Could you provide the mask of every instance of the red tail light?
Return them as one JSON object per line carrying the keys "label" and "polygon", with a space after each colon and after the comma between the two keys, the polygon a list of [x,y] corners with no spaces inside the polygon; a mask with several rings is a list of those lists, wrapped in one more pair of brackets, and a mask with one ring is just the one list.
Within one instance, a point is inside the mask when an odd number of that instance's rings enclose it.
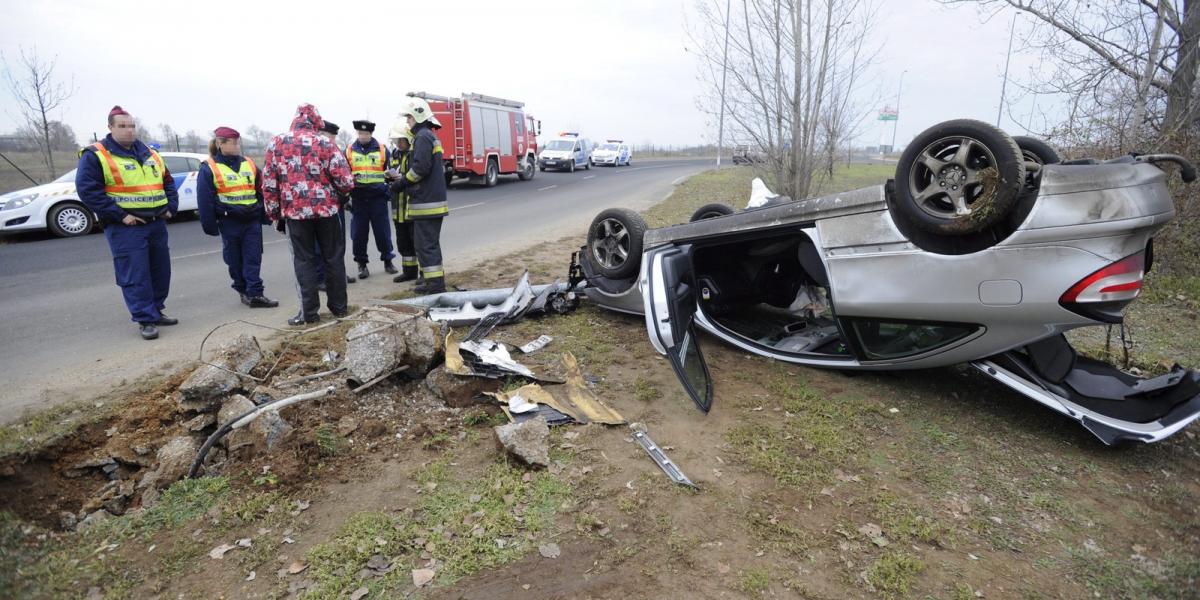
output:
{"label": "red tail light", "polygon": [[1141,251],[1107,266],[1089,275],[1072,286],[1060,297],[1060,305],[1067,309],[1087,317],[1108,322],[1119,322],[1121,318],[1120,311],[1139,295],[1143,284],[1145,261],[1145,251]]}

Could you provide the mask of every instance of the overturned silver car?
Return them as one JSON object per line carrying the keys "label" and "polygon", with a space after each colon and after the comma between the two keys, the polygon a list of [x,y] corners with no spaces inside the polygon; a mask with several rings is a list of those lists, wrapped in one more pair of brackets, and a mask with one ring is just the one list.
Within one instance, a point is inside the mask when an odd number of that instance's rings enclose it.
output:
{"label": "overturned silver car", "polygon": [[795,201],[783,197],[740,212],[719,205],[701,208],[690,223],[648,230],[638,214],[622,209],[604,210],[593,222],[580,259],[590,299],[612,310],[644,314],[652,346],[669,358],[683,386],[703,411],[712,405],[712,381],[696,336],[697,327],[738,348],[782,361],[818,367],[852,370],[920,369],[967,363],[1007,386],[1079,422],[1107,445],[1124,440],[1155,442],[1173,434],[1200,417],[1200,374],[1177,366],[1165,375],[1145,380],[1075,352],[1062,334],[1075,328],[1120,323],[1123,309],[1137,297],[1153,258],[1152,236],[1175,216],[1164,167],[1174,162],[1186,182],[1196,179],[1192,165],[1175,155],[1130,156],[1111,161],[1060,161],[1052,148],[1037,140],[1012,137],[982,122],[959,120],[937,125],[914,139],[898,163],[895,181],[846,193]]}

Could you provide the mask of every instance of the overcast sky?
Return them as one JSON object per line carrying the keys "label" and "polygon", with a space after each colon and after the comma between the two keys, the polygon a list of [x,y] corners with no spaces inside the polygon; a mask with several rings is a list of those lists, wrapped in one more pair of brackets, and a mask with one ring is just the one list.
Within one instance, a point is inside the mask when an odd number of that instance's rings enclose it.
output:
{"label": "overcast sky", "polygon": [[[192,128],[205,137],[219,124],[243,130],[253,123],[275,133],[287,128],[298,102],[313,102],[324,116],[346,127],[357,118],[371,118],[385,129],[394,119],[404,92],[419,90],[446,95],[475,91],[525,102],[528,111],[542,120],[544,133],[574,128],[593,138],[617,137],[639,143],[684,145],[716,140],[716,127],[695,108],[697,60],[687,52],[686,20],[694,16],[694,0],[611,0],[601,4],[571,1],[349,2],[310,1],[221,3],[57,0],[50,2],[9,2],[0,25],[0,49],[11,65],[21,46],[58,59],[57,76],[74,81],[77,91],[58,116],[84,141],[106,132],[105,117],[112,104],[121,104],[146,125],[169,124],[180,133]],[[886,0],[875,37],[884,50],[872,76],[881,92],[867,104],[894,104],[901,73],[905,69],[897,140],[900,144],[934,122],[963,116],[995,122],[1011,18],[1007,15],[984,25],[972,8],[945,9],[931,0]],[[0,92],[0,131],[13,131],[21,118],[7,89]],[[858,142],[868,146],[891,138],[891,125],[870,121]],[[1031,61],[1014,55],[1012,73],[1028,78]],[[1023,116],[1029,109],[1028,98],[1014,112]],[[1001,126],[1014,128],[1006,117]]]}

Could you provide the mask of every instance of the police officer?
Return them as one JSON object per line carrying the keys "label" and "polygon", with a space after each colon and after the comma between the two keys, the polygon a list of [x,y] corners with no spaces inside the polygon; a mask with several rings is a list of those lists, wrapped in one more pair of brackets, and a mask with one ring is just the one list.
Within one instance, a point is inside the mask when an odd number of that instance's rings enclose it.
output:
{"label": "police officer", "polygon": [[257,167],[251,159],[241,154],[240,133],[229,127],[217,127],[209,144],[209,159],[200,166],[197,176],[197,203],[202,227],[205,233],[222,238],[223,256],[232,280],[232,288],[239,293],[242,303],[252,308],[269,308],[278,306],[278,302],[265,297],[263,282],[260,275],[263,248],[262,225],[266,221]]}
{"label": "police officer", "polygon": [[[394,282],[399,283],[416,280],[418,276],[418,262],[414,246],[413,223],[407,216],[408,206],[408,195],[406,191],[392,192],[392,207],[396,238],[396,247],[401,259],[401,273],[393,278]],[[388,171],[385,172],[389,179],[394,181],[405,174],[409,167],[409,155],[413,136],[405,121],[400,121],[393,125],[389,136],[393,144],[392,150],[389,154]]]}
{"label": "police officer", "polygon": [[[320,134],[330,141],[337,145],[337,136],[340,130],[340,126],[330,121],[324,121],[324,125],[319,130]],[[341,209],[337,215],[341,224],[343,241],[346,233],[345,213],[350,209],[349,196],[339,196],[339,201],[341,204]],[[322,264],[318,262],[318,291],[326,291],[325,278]],[[352,284],[356,282],[356,278],[347,274],[347,283]]]}
{"label": "police officer", "polygon": [[408,105],[401,114],[405,115],[414,139],[409,158],[409,169],[390,187],[398,193],[407,193],[409,202],[407,217],[413,221],[415,247],[422,279],[414,288],[417,293],[428,294],[444,292],[446,288],[440,243],[440,232],[443,218],[449,213],[447,201],[443,159],[443,148],[433,128],[441,128],[427,102],[420,98],[410,97]]}
{"label": "police officer", "polygon": [[388,159],[386,147],[372,137],[376,124],[366,120],[354,120],[353,125],[357,133],[357,141],[346,149],[346,158],[350,165],[355,179],[355,186],[351,196],[351,236],[353,243],[353,257],[358,266],[358,278],[363,279],[369,278],[367,246],[368,235],[373,230],[377,249],[387,273],[394,275],[397,271],[392,262],[393,253],[389,220],[389,196],[384,174]]}
{"label": "police officer", "polygon": [[76,188],[80,199],[105,222],[105,233],[113,258],[116,283],[121,287],[125,303],[144,340],[158,338],[157,326],[176,325],[179,321],[162,313],[169,291],[171,270],[166,222],[178,209],[178,199],[174,182],[161,157],[136,137],[136,125],[132,116],[119,106],[114,106],[108,115],[109,134],[102,140],[81,150],[76,175]]}

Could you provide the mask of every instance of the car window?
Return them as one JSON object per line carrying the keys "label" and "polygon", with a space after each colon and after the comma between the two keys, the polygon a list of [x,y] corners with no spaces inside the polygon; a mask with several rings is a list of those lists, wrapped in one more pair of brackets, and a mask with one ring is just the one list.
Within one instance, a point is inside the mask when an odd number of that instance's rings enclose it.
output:
{"label": "car window", "polygon": [[173,156],[164,156],[163,159],[167,170],[174,175],[183,174],[189,171],[187,159],[185,157]]}
{"label": "car window", "polygon": [[618,146],[616,144],[606,143],[608,144],[604,144],[598,149],[603,150],[618,150]]}
{"label": "car window", "polygon": [[558,151],[567,150],[571,148],[571,142],[564,140],[551,140],[547,145],[545,149],[547,150]]}
{"label": "car window", "polygon": [[927,352],[965,338],[978,330],[978,326],[966,324],[957,324],[889,321],[870,319],[847,319],[850,323],[855,337],[862,351],[864,360],[879,360],[900,358]]}
{"label": "car window", "polygon": [[187,158],[188,171],[198,171],[200,166],[200,161],[196,159],[192,158]]}
{"label": "car window", "polygon": [[76,169],[72,169],[64,174],[58,178],[54,180],[55,183],[59,183],[74,182],[76,177]]}

